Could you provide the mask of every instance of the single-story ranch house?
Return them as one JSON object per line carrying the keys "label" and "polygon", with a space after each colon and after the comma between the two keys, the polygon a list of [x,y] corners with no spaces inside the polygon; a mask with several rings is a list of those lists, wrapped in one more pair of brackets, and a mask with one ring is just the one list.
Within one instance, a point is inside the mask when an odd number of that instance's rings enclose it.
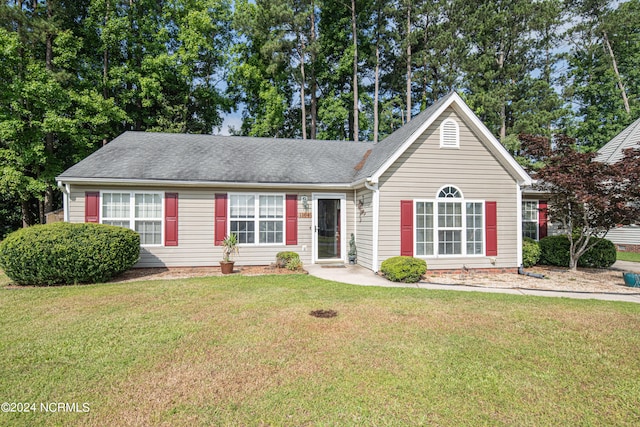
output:
{"label": "single-story ranch house", "polygon": [[531,185],[531,179],[455,92],[442,98],[378,144],[367,143],[133,132],[124,133],[56,178],[64,194],[65,220],[72,222],[96,222],[133,228],[141,235],[141,257],[137,267],[215,266],[222,257],[220,245],[226,234],[235,233],[241,245],[237,265],[265,265],[274,262],[279,251],[297,251],[304,263],[346,262],[351,234],[355,238],[358,264],[376,272],[387,257],[407,255],[426,259],[429,269],[485,269],[514,270],[521,264],[523,188]]}

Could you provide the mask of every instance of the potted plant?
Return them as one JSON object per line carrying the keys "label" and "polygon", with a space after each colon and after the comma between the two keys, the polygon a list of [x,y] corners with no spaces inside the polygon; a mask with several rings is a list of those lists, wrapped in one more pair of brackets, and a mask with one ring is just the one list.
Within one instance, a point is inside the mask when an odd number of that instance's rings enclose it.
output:
{"label": "potted plant", "polygon": [[224,260],[220,261],[221,271],[224,274],[228,274],[232,273],[235,261],[231,261],[231,255],[239,253],[238,246],[237,236],[234,234],[229,234],[222,242],[223,255],[223,259]]}

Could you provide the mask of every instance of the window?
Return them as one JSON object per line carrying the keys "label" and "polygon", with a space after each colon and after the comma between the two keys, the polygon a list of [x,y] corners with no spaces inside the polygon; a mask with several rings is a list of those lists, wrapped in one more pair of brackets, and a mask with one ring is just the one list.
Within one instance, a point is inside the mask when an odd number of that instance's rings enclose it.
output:
{"label": "window", "polygon": [[452,186],[447,186],[438,192],[437,198],[432,201],[416,201],[415,228],[416,255],[421,256],[446,255],[484,255],[484,203],[477,201],[465,201],[460,191]]}
{"label": "window", "polygon": [[538,241],[538,201],[522,201],[522,229],[523,237],[527,237]]}
{"label": "window", "polygon": [[440,130],[440,147],[455,148],[459,148],[459,129],[458,125],[456,121],[452,119],[445,119],[441,125]]}
{"label": "window", "polygon": [[140,234],[141,245],[162,245],[162,195],[157,193],[102,192],[102,223],[105,224],[119,226],[132,229]]}
{"label": "window", "polygon": [[284,195],[262,194],[230,194],[229,199],[229,205],[230,233],[237,234],[239,244],[283,244],[284,242],[285,200]]}

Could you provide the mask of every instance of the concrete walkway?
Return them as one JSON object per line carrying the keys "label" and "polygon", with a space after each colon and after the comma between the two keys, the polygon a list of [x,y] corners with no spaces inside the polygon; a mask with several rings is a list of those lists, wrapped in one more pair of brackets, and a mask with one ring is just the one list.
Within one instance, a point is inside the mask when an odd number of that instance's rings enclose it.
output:
{"label": "concrete walkway", "polygon": [[[438,284],[421,282],[411,284],[392,282],[377,275],[365,268],[358,265],[334,266],[322,266],[317,264],[305,265],[305,269],[312,275],[323,279],[350,284],[365,286],[396,287],[404,287],[437,290],[448,290],[493,293],[503,293],[507,294],[584,299],[594,299],[612,301],[622,301],[640,303],[640,288],[636,294],[575,292],[512,288],[493,288],[477,286]],[[618,261],[611,267],[623,271],[629,271],[640,272],[640,263]]]}

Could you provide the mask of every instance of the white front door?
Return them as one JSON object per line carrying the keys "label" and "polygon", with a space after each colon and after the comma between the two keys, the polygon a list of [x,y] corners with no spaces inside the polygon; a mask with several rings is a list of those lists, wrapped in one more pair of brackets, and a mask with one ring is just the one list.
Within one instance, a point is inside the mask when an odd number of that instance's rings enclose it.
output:
{"label": "white front door", "polygon": [[345,261],[346,241],[344,237],[345,233],[346,215],[346,194],[336,194],[318,193],[313,195],[313,256],[314,262],[323,261]]}

